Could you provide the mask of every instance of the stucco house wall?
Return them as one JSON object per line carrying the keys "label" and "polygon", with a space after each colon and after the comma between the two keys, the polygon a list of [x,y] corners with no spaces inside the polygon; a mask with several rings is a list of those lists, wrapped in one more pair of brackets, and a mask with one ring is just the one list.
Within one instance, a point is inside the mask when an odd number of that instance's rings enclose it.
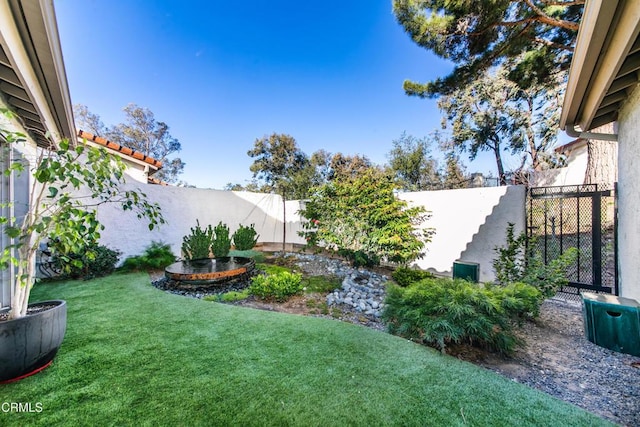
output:
{"label": "stucco house wall", "polygon": [[[0,216],[8,218],[15,218],[18,223],[29,210],[29,192],[31,180],[28,163],[30,159],[34,159],[36,154],[36,143],[28,137],[21,143],[13,143],[10,147],[4,141],[0,141],[0,202]],[[0,270],[0,307],[9,306],[11,297],[11,284],[14,279],[15,268],[12,264],[8,268]],[[0,114],[0,127],[6,131],[26,133],[24,128],[18,121],[8,119]],[[12,243],[4,231],[6,224],[1,224],[0,229],[0,252],[4,251],[7,246]],[[17,161],[23,161],[26,169],[22,172],[14,171],[8,175],[3,174],[12,163]],[[7,105],[0,95],[0,106],[6,109]]]}
{"label": "stucco house wall", "polygon": [[619,136],[618,155],[619,159],[618,174],[618,237],[619,279],[620,295],[640,301],[640,269],[637,264],[640,259],[640,204],[638,200],[640,193],[640,134],[640,87],[637,86],[623,106],[619,115]]}
{"label": "stucco house wall", "polygon": [[567,157],[567,166],[560,168],[537,171],[533,174],[533,179],[531,185],[536,187],[549,186],[580,185],[584,184],[588,160],[588,151],[586,142],[571,151]]}

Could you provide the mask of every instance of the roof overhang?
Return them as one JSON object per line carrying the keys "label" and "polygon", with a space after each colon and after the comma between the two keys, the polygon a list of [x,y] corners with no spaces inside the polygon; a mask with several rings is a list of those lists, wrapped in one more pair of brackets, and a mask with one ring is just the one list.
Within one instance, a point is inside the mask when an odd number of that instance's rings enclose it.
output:
{"label": "roof overhang", "polygon": [[64,138],[75,140],[75,130],[71,103],[53,4],[53,0],[5,0],[0,2],[0,91],[4,99],[18,116],[28,132],[39,145],[48,146],[47,134],[55,140]]}
{"label": "roof overhang", "polygon": [[132,149],[118,144],[106,139],[81,130],[78,130],[77,134],[78,142],[82,143],[85,142],[95,147],[99,147],[108,149],[110,153],[114,154],[128,161],[139,165],[148,169],[150,175],[162,168],[162,162],[159,161],[138,151]]}
{"label": "roof overhang", "polygon": [[640,31],[640,0],[588,0],[586,4],[581,22],[569,75],[562,112],[560,125],[568,134],[575,136],[616,120],[621,106],[639,81],[640,59],[640,42],[638,38]]}

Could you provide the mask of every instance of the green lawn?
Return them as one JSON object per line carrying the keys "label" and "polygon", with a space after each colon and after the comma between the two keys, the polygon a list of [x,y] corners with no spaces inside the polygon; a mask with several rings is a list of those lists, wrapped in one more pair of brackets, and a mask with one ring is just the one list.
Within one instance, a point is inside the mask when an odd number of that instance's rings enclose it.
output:
{"label": "green lawn", "polygon": [[152,288],[146,274],[127,274],[89,281],[43,284],[34,289],[32,301],[60,298],[68,302],[68,323],[65,341],[53,365],[43,372],[16,383],[0,386],[0,402],[42,403],[42,413],[20,413],[0,411],[0,426],[52,425],[121,425],[144,426],[173,425],[338,426],[429,425],[440,426],[609,425],[606,421],[546,395],[469,364],[397,337],[338,321],[254,310],[171,295]]}

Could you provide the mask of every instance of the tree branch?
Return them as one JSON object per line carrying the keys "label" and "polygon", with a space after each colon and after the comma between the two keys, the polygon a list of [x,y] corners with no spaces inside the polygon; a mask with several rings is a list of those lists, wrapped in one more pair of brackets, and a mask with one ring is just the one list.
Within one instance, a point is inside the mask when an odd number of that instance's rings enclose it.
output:
{"label": "tree branch", "polygon": [[532,11],[538,15],[537,21],[544,23],[551,26],[558,27],[566,29],[573,31],[578,31],[579,24],[574,22],[555,19],[548,15],[541,9],[532,2],[532,0],[519,0],[531,8]]}

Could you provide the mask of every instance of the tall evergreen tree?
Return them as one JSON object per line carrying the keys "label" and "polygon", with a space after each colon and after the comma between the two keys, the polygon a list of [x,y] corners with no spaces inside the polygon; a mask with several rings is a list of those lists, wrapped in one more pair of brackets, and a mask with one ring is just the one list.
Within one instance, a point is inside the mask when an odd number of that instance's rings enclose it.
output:
{"label": "tall evergreen tree", "polygon": [[585,0],[393,0],[393,11],[398,21],[416,44],[455,64],[455,70],[449,75],[424,84],[405,80],[404,87],[407,94],[423,97],[449,95],[472,82],[487,70],[509,59],[514,60],[509,77],[523,88],[536,84],[556,84],[556,74],[569,69],[580,19]]}

